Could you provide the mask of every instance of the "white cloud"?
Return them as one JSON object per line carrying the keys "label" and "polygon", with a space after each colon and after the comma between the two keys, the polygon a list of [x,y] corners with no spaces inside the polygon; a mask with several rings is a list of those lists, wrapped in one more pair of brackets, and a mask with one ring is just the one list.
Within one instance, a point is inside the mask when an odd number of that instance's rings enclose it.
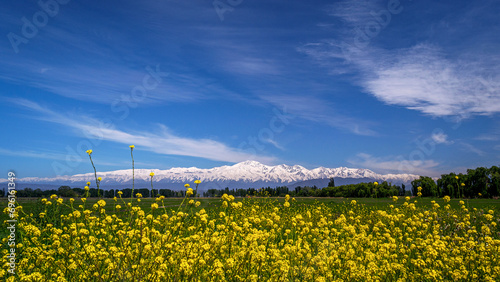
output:
{"label": "white cloud", "polygon": [[378,173],[407,173],[433,177],[439,175],[435,169],[440,164],[432,160],[408,160],[401,156],[375,157],[365,153],[359,153],[355,157],[348,160],[348,162],[355,166],[370,169]]}
{"label": "white cloud", "polygon": [[448,136],[442,132],[436,132],[431,135],[431,138],[435,143],[440,144],[451,144],[454,142],[452,141],[447,140]]}
{"label": "white cloud", "polygon": [[276,148],[282,151],[285,151],[285,148],[276,141],[277,140],[271,139],[266,139],[261,141],[266,142],[272,145]]}
{"label": "white cloud", "polygon": [[382,101],[388,104],[404,106],[410,109],[417,110],[433,116],[459,116],[466,117],[476,114],[491,114],[500,112],[500,82],[497,77],[485,81],[480,70],[470,62],[457,62],[446,59],[437,48],[428,45],[423,44],[404,50],[398,50],[398,53],[391,53],[380,56],[372,56],[377,59],[358,62],[365,73],[365,79],[363,85],[367,91]]}
{"label": "white cloud", "polygon": [[141,148],[161,154],[188,156],[198,157],[212,160],[232,162],[241,162],[249,159],[267,163],[273,162],[275,158],[265,156],[255,155],[243,152],[238,149],[230,147],[220,142],[208,139],[195,139],[187,138],[176,135],[168,130],[166,126],[158,124],[154,133],[141,131],[127,132],[123,130],[115,129],[113,125],[105,123],[91,117],[81,117],[78,119],[73,119],[67,116],[57,113],[45,108],[34,102],[24,99],[10,99],[15,103],[35,111],[43,115],[39,119],[70,127],[86,137],[101,140],[111,141],[128,145],[133,144]]}
{"label": "white cloud", "polygon": [[[500,58],[497,53],[477,52],[478,43],[468,41],[466,36],[461,47],[449,46],[444,47],[424,42],[407,48],[387,49],[380,48],[376,37],[384,32],[382,28],[362,44],[358,42],[360,29],[373,21],[372,12],[378,12],[382,7],[380,2],[361,0],[354,1],[339,1],[327,13],[344,24],[336,26],[334,37],[306,44],[297,50],[307,54],[321,64],[329,67],[331,74],[356,73],[353,83],[363,87],[367,92],[386,104],[401,106],[437,117],[457,117],[463,119],[475,115],[490,115],[500,113],[500,68],[498,62]],[[471,15],[455,15],[458,26],[472,20]]]}
{"label": "white cloud", "polygon": [[500,69],[486,71],[488,62],[483,61],[451,60],[446,58],[439,48],[428,44],[420,44],[410,48],[388,51],[372,47],[361,50],[352,46],[343,46],[337,42],[324,42],[318,45],[308,45],[299,49],[319,61],[335,59],[345,63],[332,63],[328,65],[332,69],[331,74],[336,74],[348,72],[360,72],[355,83],[361,85],[367,92],[386,104],[402,106],[412,110],[416,110],[429,115],[439,117],[454,116],[460,119],[467,118],[473,115],[488,115],[500,113]]}

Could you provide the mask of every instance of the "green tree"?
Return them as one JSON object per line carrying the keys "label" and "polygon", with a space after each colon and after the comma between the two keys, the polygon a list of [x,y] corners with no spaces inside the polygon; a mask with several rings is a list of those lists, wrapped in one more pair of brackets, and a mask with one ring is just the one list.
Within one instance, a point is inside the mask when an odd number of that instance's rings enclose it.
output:
{"label": "green tree", "polygon": [[330,179],[330,180],[328,184],[328,187],[335,187],[335,181],[333,177],[331,178]]}
{"label": "green tree", "polygon": [[77,193],[68,186],[61,186],[58,188],[58,192],[57,194],[62,197],[76,197],[77,195]]}
{"label": "green tree", "polygon": [[436,182],[431,178],[426,176],[420,176],[420,178],[416,179],[411,182],[413,191],[413,195],[417,195],[418,190],[417,189],[418,187],[422,187],[422,197],[439,197],[440,195]]}

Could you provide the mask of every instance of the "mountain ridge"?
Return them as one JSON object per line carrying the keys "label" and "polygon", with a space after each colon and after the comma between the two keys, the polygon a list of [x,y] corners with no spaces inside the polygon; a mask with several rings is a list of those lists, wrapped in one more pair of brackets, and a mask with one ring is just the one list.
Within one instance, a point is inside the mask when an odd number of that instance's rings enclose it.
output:
{"label": "mountain ridge", "polygon": [[[153,183],[161,184],[174,183],[190,183],[197,179],[201,180],[204,183],[218,183],[219,188],[229,183],[234,187],[247,184],[256,184],[268,186],[293,184],[294,183],[318,179],[341,178],[348,178],[357,179],[361,178],[374,179],[381,181],[388,181],[408,183],[420,176],[409,174],[378,174],[368,169],[351,168],[343,167],[334,168],[318,167],[310,170],[299,165],[291,165],[282,164],[273,166],[265,165],[256,161],[245,161],[229,166],[228,165],[206,169],[191,167],[186,168],[176,167],[165,170],[155,169],[135,169],[135,183],[140,184],[149,183],[151,179],[149,174],[154,171]],[[17,179],[17,182],[38,184],[64,183],[65,185],[76,184],[82,185],[88,181],[94,182],[94,173],[79,174],[44,178],[36,177],[26,177]],[[97,176],[102,177],[101,187],[119,184],[127,185],[132,183],[132,169],[126,169],[103,172],[98,172]],[[3,178],[0,182],[7,182]],[[204,184],[205,188],[210,188]]]}

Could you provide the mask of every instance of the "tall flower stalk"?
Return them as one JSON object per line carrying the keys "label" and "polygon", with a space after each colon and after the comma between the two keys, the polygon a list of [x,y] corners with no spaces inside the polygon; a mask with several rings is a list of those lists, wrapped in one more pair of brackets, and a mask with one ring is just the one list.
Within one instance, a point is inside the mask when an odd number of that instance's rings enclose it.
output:
{"label": "tall flower stalk", "polygon": [[200,180],[195,180],[194,182],[196,185],[196,187],[194,195],[196,198],[198,195],[197,190],[198,192],[198,187],[201,182]]}
{"label": "tall flower stalk", "polygon": [[94,170],[95,178],[97,189],[97,196],[100,197],[100,185],[101,177],[97,177],[95,165],[94,164],[91,155],[93,151],[92,150],[88,150],[86,151],[89,156],[90,160]]}
{"label": "tall flower stalk", "polygon": [[133,145],[128,146],[130,147],[131,151],[132,164],[133,174],[133,185],[132,189],[131,198],[132,199],[134,194],[133,194],[135,186],[135,171],[134,164],[133,149],[136,147]]}
{"label": "tall flower stalk", "polygon": [[151,198],[152,198],[154,197],[153,192],[154,191],[153,188],[153,182],[154,172],[152,172],[150,173],[151,181]]}
{"label": "tall flower stalk", "polygon": [[186,190],[185,196],[179,207],[177,211],[179,211],[183,205],[186,199],[190,197],[192,194],[193,196],[193,189],[189,187],[191,186],[188,184],[183,185],[185,186]]}

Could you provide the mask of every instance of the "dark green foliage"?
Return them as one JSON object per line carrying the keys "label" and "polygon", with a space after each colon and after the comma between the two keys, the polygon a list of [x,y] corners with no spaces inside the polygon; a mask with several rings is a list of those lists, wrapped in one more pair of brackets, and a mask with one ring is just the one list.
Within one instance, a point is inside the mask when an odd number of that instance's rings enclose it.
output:
{"label": "dark green foliage", "polygon": [[62,186],[58,188],[58,192],[57,194],[62,197],[76,197],[77,195],[77,193],[68,186]]}
{"label": "dark green foliage", "polygon": [[450,197],[459,198],[464,197],[469,198],[484,197],[482,198],[500,197],[500,169],[496,166],[492,166],[491,168],[479,167],[475,169],[468,169],[466,174],[458,174],[452,173],[444,175],[437,181],[437,185],[441,191],[441,195],[449,195]]}
{"label": "dark green foliage", "polygon": [[422,197],[439,197],[441,193],[440,192],[438,186],[437,186],[435,181],[431,178],[430,177],[420,176],[420,178],[416,179],[411,182],[412,183],[413,195],[417,195],[418,189],[416,188],[421,187],[422,189]]}
{"label": "dark green foliage", "polygon": [[353,197],[362,198],[366,197],[377,198],[382,198],[399,195],[400,191],[400,186],[393,185],[385,181],[377,185],[373,183],[363,183],[344,185],[339,186],[335,187],[328,187],[321,189],[317,196],[326,197]]}
{"label": "dark green foliage", "polygon": [[330,179],[330,180],[328,184],[328,187],[335,187],[335,181],[333,177],[331,178]]}

